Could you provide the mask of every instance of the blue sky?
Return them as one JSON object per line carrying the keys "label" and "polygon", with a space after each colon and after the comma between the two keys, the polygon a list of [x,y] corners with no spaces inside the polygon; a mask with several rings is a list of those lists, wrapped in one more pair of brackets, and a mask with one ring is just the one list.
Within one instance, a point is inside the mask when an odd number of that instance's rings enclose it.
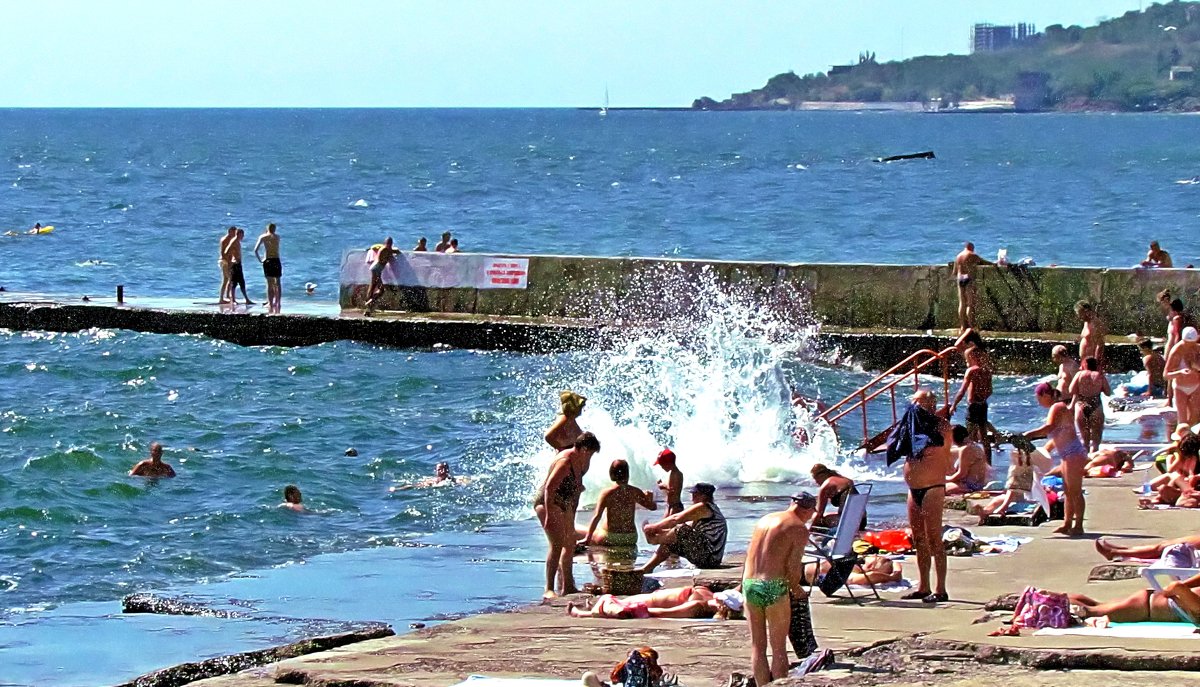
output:
{"label": "blue sky", "polygon": [[582,0],[64,0],[6,0],[0,18],[0,107],[46,106],[539,107],[599,105],[607,84],[613,106],[686,106],[702,94],[719,98],[760,86],[772,75],[790,70],[802,74],[853,61],[861,50],[874,50],[881,61],[922,54],[967,53],[971,23],[1089,24],[1141,7],[1135,0],[653,0],[595,2]]}

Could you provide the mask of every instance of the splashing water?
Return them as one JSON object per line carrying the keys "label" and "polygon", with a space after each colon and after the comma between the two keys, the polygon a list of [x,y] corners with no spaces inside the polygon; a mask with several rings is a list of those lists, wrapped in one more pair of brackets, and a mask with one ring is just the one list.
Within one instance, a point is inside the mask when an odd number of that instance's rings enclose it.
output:
{"label": "splashing water", "polygon": [[[703,481],[729,487],[751,482],[793,482],[806,480],[814,462],[841,463],[836,433],[805,406],[791,404],[793,380],[805,371],[797,362],[811,356],[817,330],[804,292],[774,284],[768,291],[753,282],[727,285],[711,275],[656,274],[652,284],[636,285],[620,299],[622,319],[643,322],[656,319],[664,309],[656,300],[669,293],[671,316],[653,328],[631,330],[613,349],[566,356],[569,363],[534,382],[529,396],[554,399],[561,388],[570,388],[590,398],[579,424],[597,435],[603,447],[585,478],[585,503],[609,484],[606,465],[618,457],[629,461],[632,485],[650,489],[665,474],[652,465],[662,446],[674,449],[688,484]],[[552,458],[552,452],[542,450],[534,460],[539,484]],[[599,311],[614,312],[604,304],[618,301],[609,294],[597,298]],[[793,433],[807,434],[808,443],[798,446]]]}

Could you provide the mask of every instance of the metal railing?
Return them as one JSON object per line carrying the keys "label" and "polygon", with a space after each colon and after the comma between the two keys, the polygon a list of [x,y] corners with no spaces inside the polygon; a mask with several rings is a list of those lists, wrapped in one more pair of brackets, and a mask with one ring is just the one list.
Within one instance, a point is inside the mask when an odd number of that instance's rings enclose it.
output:
{"label": "metal railing", "polygon": [[[941,351],[920,349],[817,415],[833,426],[855,410],[861,411],[863,439],[859,447],[874,450],[878,445],[879,438],[886,436],[899,420],[896,398],[896,388],[911,379],[914,392],[920,388],[920,374],[931,374],[928,369],[939,363],[943,386],[943,402],[948,405],[950,400],[950,382],[949,365],[951,355],[959,355],[958,348],[969,331],[958,337],[955,344]],[[886,393],[890,402],[892,413],[892,420],[887,429],[873,436],[868,427],[868,404]]]}

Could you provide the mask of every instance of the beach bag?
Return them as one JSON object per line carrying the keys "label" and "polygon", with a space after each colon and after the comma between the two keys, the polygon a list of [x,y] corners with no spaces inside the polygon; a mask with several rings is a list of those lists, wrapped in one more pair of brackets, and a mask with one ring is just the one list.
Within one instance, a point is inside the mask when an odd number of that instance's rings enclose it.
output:
{"label": "beach bag", "polygon": [[644,646],[630,651],[627,658],[616,666],[610,674],[611,683],[621,683],[626,687],[655,687],[661,683],[663,676],[663,671],[658,662],[658,652],[650,647]]}
{"label": "beach bag", "polygon": [[813,629],[809,601],[807,597],[799,598],[793,595],[790,598],[791,616],[789,630],[789,640],[795,653],[800,660],[807,659],[817,648],[817,643]]}
{"label": "beach bag", "polygon": [[1009,468],[1006,484],[1006,490],[1026,492],[1031,491],[1033,487],[1034,473],[1028,454],[1021,451],[1012,451],[1012,463]]}
{"label": "beach bag", "polygon": [[1072,622],[1069,605],[1069,600],[1066,594],[1052,592],[1029,586],[1023,592],[1014,609],[1013,626],[1036,629],[1049,628],[1063,629],[1071,626]]}

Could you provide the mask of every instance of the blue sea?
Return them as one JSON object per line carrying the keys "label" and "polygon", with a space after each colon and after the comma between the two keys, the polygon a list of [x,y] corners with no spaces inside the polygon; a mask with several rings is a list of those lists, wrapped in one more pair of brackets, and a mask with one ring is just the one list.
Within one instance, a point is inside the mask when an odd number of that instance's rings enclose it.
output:
{"label": "blue sea", "polygon": [[[590,496],[603,487],[610,459],[630,459],[635,484],[654,486],[653,457],[664,444],[674,447],[689,481],[713,481],[738,521],[730,548],[740,548],[753,516],[778,507],[818,460],[877,483],[872,520],[898,517],[902,498],[896,475],[874,461],[851,457],[856,422],[843,423],[844,448],[827,432],[799,449],[790,432],[807,421],[786,403],[790,385],[829,401],[842,397],[871,375],[826,362],[811,346],[821,336],[728,293],[712,292],[690,330],[646,334],[612,350],[537,356],[444,349],[405,351],[341,342],[306,348],[244,348],[206,338],[98,330],[70,334],[0,332],[0,685],[100,685],[187,660],[269,646],[362,620],[385,621],[397,629],[527,602],[540,596],[544,541],[527,505],[552,456],[540,436],[554,418],[558,390],[572,387],[591,398],[582,421],[604,445],[587,478]],[[451,230],[466,251],[691,257],[785,261],[926,263],[949,261],[963,240],[1045,264],[1130,266],[1156,238],[1183,264],[1197,260],[1194,225],[1200,210],[1200,176],[1200,117],[1144,115],[939,116],[886,113],[710,113],[538,110],[0,110],[0,232],[52,224],[53,234],[0,238],[0,285],[13,292],[106,296],[120,283],[129,295],[216,301],[218,241],[231,223],[247,228],[249,250],[265,222],[277,222],[283,245],[283,306],[333,302],[341,252],[394,236],[401,246]],[[238,619],[120,615],[120,597],[138,590],[185,597],[242,612]],[[1035,423],[1030,377],[999,379],[993,413],[997,426],[1018,429]],[[155,482],[125,476],[156,440],[180,476]],[[444,459],[469,482],[454,488],[410,488]],[[299,485],[310,514],[278,508],[285,484]],[[879,165],[876,156],[930,149],[938,159]],[[251,297],[261,301],[262,278],[250,269]]]}

